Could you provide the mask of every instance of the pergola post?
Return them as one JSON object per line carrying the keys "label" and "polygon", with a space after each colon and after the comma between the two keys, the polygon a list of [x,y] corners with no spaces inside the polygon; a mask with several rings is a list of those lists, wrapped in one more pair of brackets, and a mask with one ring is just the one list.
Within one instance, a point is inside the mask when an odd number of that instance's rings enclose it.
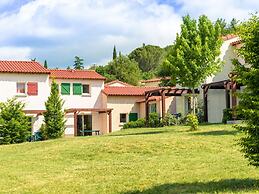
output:
{"label": "pergola post", "polygon": [[208,122],[208,92],[209,86],[205,86],[203,89],[203,93],[204,107],[204,121],[207,122]]}
{"label": "pergola post", "polygon": [[75,111],[74,114],[74,136],[77,136],[77,111]]}
{"label": "pergola post", "polygon": [[146,95],[145,93],[145,116],[147,121],[148,121],[149,115],[149,104],[148,97],[149,99],[148,94],[149,96],[148,92]]}
{"label": "pergola post", "polygon": [[113,132],[112,131],[112,112],[111,111],[108,113],[109,117],[109,133]]}
{"label": "pergola post", "polygon": [[232,82],[232,103],[233,115],[233,119],[236,119],[236,108],[235,110],[237,103],[237,99],[236,94],[237,86],[236,82]]}
{"label": "pergola post", "polygon": [[166,113],[165,108],[166,110],[165,105],[165,93],[163,89],[161,93],[162,109],[162,117],[164,120],[165,116],[165,111]]}

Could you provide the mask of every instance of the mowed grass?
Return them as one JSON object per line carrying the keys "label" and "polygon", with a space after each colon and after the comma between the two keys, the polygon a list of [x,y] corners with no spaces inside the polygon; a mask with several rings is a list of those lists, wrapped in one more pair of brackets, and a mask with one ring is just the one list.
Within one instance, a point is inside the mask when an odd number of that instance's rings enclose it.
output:
{"label": "mowed grass", "polygon": [[0,193],[7,193],[101,193],[121,193],[125,194],[140,193],[252,193],[259,193],[259,169],[249,166],[247,161],[243,158],[236,141],[240,136],[231,125],[209,125],[200,127],[198,131],[192,132],[188,131],[188,127],[182,126],[153,129],[130,129],[104,136],[69,138],[41,142],[27,143],[15,145],[0,146]]}

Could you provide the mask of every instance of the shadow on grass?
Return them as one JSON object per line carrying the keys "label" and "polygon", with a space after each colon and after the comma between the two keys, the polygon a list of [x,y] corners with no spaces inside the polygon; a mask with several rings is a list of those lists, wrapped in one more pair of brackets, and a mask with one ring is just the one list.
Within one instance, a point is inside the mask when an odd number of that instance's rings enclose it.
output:
{"label": "shadow on grass", "polygon": [[191,134],[193,135],[205,135],[205,136],[209,135],[213,135],[217,136],[222,135],[235,135],[239,132],[236,130],[231,131],[227,130],[218,130],[216,131],[199,132]]}
{"label": "shadow on grass", "polygon": [[146,135],[159,134],[169,132],[167,131],[149,131],[145,132],[133,133],[126,133],[118,134],[108,135],[111,136],[129,136],[142,135]]}
{"label": "shadow on grass", "polygon": [[164,194],[170,194],[189,193],[199,193],[201,192],[210,193],[227,192],[225,193],[234,192],[249,191],[253,190],[258,190],[259,188],[259,180],[251,179],[227,179],[225,180],[206,182],[182,183],[176,183],[159,185],[143,191],[131,191],[123,193],[124,194],[151,194],[155,193]]}

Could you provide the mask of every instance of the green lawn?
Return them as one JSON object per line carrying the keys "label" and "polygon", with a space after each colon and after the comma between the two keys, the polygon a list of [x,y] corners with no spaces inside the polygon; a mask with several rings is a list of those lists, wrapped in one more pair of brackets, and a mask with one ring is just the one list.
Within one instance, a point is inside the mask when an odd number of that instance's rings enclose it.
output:
{"label": "green lawn", "polygon": [[229,125],[210,125],[201,127],[197,132],[189,132],[187,127],[173,127],[154,129],[131,129],[104,136],[73,138],[65,138],[51,141],[28,143],[16,145],[0,146],[0,193],[7,193],[120,193],[128,194],[135,193],[249,193],[259,193],[259,169],[250,166],[239,151],[236,140],[240,135]]}

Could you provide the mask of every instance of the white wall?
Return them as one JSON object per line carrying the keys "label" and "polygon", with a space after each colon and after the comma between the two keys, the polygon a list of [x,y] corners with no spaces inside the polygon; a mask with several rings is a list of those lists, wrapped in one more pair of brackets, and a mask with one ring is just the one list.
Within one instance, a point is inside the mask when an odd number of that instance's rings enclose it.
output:
{"label": "white wall", "polygon": [[240,39],[238,38],[234,38],[229,40],[228,40],[223,43],[220,50],[221,50],[221,53],[219,57],[223,62],[223,65],[221,71],[212,76],[207,78],[206,81],[206,83],[208,83],[220,81],[225,80],[229,78],[228,75],[233,69],[234,67],[232,63],[232,59],[237,58],[237,56],[235,52],[235,48],[229,44],[236,41]]}
{"label": "white wall", "polygon": [[120,113],[126,113],[127,115],[127,123],[128,121],[128,113],[138,113],[138,117],[142,116],[140,115],[139,104],[141,103],[136,103],[136,101],[141,99],[144,97],[142,96],[108,96],[107,99],[107,108],[112,108],[112,130],[115,131],[119,130],[122,126],[120,122]]}
{"label": "white wall", "polygon": [[211,123],[218,123],[222,122],[223,112],[223,111],[226,107],[226,103],[225,90],[217,89],[210,89],[208,92],[208,122]]}
{"label": "white wall", "polygon": [[[0,73],[0,101],[3,102],[8,101],[6,100],[15,97],[19,100],[25,103],[25,110],[43,110],[45,109],[45,105],[44,103],[47,99],[50,93],[49,82],[48,74],[28,74],[8,73]],[[37,82],[38,84],[38,95],[36,96],[17,96],[16,92],[17,88],[17,82]]]}
{"label": "white wall", "polygon": [[[62,99],[65,101],[64,106],[65,109],[74,108],[103,108],[102,97],[102,92],[101,92],[104,87],[104,81],[102,80],[88,80],[70,79],[56,79],[56,81],[59,85],[62,83],[70,83],[70,95],[61,95]],[[77,83],[88,84],[90,85],[90,96],[77,95],[73,95],[73,83]]]}
{"label": "white wall", "polygon": [[[232,63],[232,59],[238,58],[241,61],[237,56],[236,52],[235,51],[235,47],[234,47],[229,44],[236,41],[240,39],[238,38],[235,38],[225,41],[221,47],[221,51],[220,58],[223,62],[222,70],[215,75],[207,78],[206,83],[216,82],[225,80],[229,79],[228,74],[233,71],[234,67]],[[226,101],[225,90],[223,89],[218,89],[214,90],[209,88],[208,93],[208,122],[213,123],[218,123],[222,122],[223,113],[223,109],[227,108],[226,107]],[[201,94],[199,95],[202,95],[202,91]]]}

